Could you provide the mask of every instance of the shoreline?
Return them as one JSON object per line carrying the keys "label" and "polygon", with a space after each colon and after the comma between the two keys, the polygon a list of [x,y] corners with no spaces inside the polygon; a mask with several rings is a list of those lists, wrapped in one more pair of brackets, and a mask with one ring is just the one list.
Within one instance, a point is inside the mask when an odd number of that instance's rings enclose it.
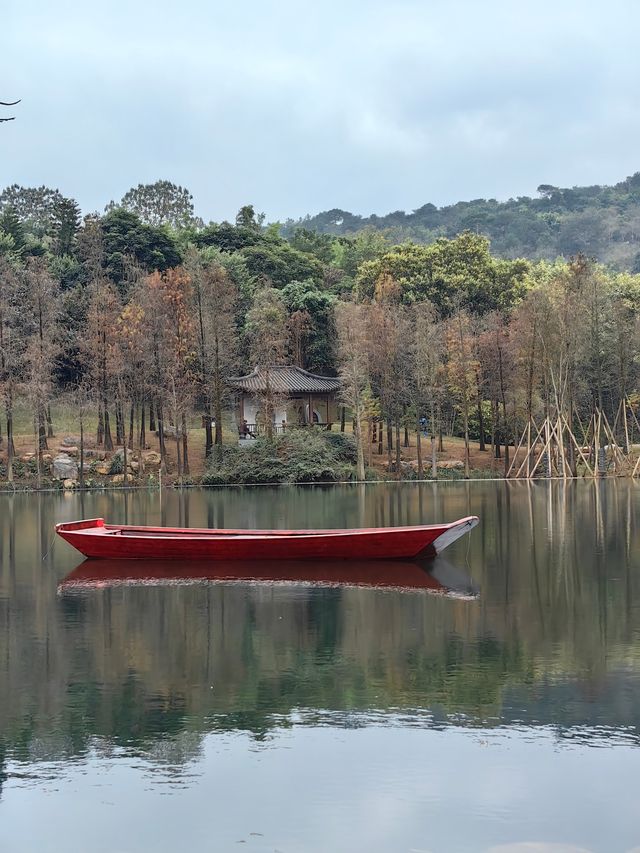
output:
{"label": "shoreline", "polygon": [[636,481],[636,477],[619,475],[615,476],[604,475],[597,477],[586,476],[566,477],[555,476],[549,477],[514,478],[496,477],[444,477],[420,479],[401,479],[333,480],[326,481],[273,483],[265,482],[239,483],[225,483],[210,485],[195,483],[186,484],[172,483],[163,486],[108,484],[97,486],[67,488],[46,486],[38,488],[34,487],[17,486],[13,488],[0,487],[0,495],[58,493],[66,495],[108,492],[161,492],[165,490],[178,491],[199,489],[206,490],[272,488],[281,489],[295,487],[360,486],[388,484],[421,484],[499,482],[503,483],[552,482],[600,482],[608,480],[621,480]]}

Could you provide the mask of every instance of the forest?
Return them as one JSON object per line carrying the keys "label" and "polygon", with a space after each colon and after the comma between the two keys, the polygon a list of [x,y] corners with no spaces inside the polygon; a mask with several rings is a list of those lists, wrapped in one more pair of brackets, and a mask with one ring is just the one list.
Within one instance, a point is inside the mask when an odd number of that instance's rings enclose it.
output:
{"label": "forest", "polygon": [[564,188],[542,183],[537,189],[538,197],[520,197],[503,201],[492,199],[477,199],[440,207],[428,203],[411,212],[396,211],[383,216],[362,217],[340,209],[334,209],[297,220],[287,220],[282,232],[289,237],[299,228],[337,236],[353,234],[365,229],[374,229],[384,234],[391,243],[410,241],[428,245],[440,237],[451,238],[466,230],[486,236],[491,242],[493,253],[503,258],[553,259],[584,254],[616,269],[640,272],[640,172],[612,186],[595,186]]}
{"label": "forest", "polygon": [[[318,454],[329,453],[322,478],[367,477],[370,468],[400,477],[405,451],[412,444],[417,455],[412,474],[436,476],[443,435],[460,437],[465,477],[472,472],[471,441],[506,474],[518,437],[530,420],[553,415],[579,435],[595,411],[605,413],[628,451],[638,433],[640,349],[640,274],[601,263],[590,253],[578,251],[566,259],[513,257],[462,219],[448,234],[395,232],[364,221],[347,233],[326,233],[312,220],[296,225],[266,224],[250,204],[241,208],[233,222],[203,223],[187,189],[163,181],[136,187],[101,213],[82,217],[78,203],[53,189],[10,186],[0,193],[0,392],[3,408],[0,433],[0,481],[12,483],[23,469],[16,448],[31,440],[35,481],[46,480],[45,454],[56,431],[54,404],[65,403],[84,442],[109,454],[121,447],[127,483],[127,452],[138,459],[156,436],[161,467],[179,482],[189,482],[194,465],[189,436],[205,432],[197,467],[214,483],[237,480],[237,433],[227,379],[261,365],[295,364],[316,373],[342,377],[342,431],[350,432],[351,452],[310,435]],[[273,468],[274,455],[304,454],[304,442],[270,434],[257,442],[254,476]],[[275,411],[275,394],[266,389],[264,412]],[[282,477],[305,481],[304,465]],[[628,199],[640,191],[637,176],[628,182]],[[557,206],[555,187],[541,200]],[[420,445],[430,435],[428,454]]]}

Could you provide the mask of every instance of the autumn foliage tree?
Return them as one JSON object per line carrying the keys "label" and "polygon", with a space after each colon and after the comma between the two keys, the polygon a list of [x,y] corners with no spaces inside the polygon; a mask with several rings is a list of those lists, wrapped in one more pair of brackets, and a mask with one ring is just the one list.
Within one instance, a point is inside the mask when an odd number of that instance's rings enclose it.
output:
{"label": "autumn foliage tree", "polygon": [[468,312],[459,308],[447,322],[446,328],[447,372],[449,388],[459,407],[462,417],[464,441],[464,468],[466,478],[470,475],[469,427],[469,418],[470,410],[477,392],[476,373],[478,365],[475,355],[471,318]]}
{"label": "autumn foliage tree", "polygon": [[[231,373],[237,358],[239,341],[235,315],[238,298],[238,290],[229,273],[213,258],[193,250],[187,258],[187,268],[191,277],[195,316],[194,321],[198,355],[198,384],[205,415],[205,455],[209,456],[214,445],[220,450],[223,442],[223,409],[228,397],[226,379]],[[211,426],[212,416],[215,423],[215,435]]]}
{"label": "autumn foliage tree", "polygon": [[23,273],[25,304],[20,312],[20,332],[28,342],[26,348],[26,356],[29,374],[28,391],[32,403],[38,440],[38,455],[48,448],[47,439],[47,432],[52,435],[50,412],[49,408],[53,390],[53,373],[55,361],[58,354],[57,329],[59,314],[59,290],[46,265],[42,259],[34,258],[27,265]]}
{"label": "autumn foliage tree", "polygon": [[25,374],[25,354],[26,340],[20,333],[20,308],[24,294],[21,288],[21,279],[11,265],[0,257],[0,394],[3,400],[6,422],[7,478],[10,483],[13,479],[13,463],[15,451],[14,436],[14,408]]}
{"label": "autumn foliage tree", "polygon": [[369,384],[370,351],[368,333],[368,316],[370,308],[364,305],[346,302],[339,304],[336,309],[336,322],[338,338],[339,375],[342,381],[342,396],[345,403],[351,408],[354,418],[354,433],[357,451],[357,479],[365,480],[364,450],[362,434],[362,422]]}
{"label": "autumn foliage tree", "polygon": [[148,360],[150,375],[150,384],[157,414],[161,456],[166,466],[166,437],[168,433],[167,416],[171,417],[175,439],[177,471],[179,479],[189,473],[187,416],[193,401],[194,386],[197,373],[195,327],[192,311],[192,288],[190,276],[184,268],[175,268],[162,273],[156,272],[145,278],[141,288],[140,302],[144,318],[145,338],[149,345]]}

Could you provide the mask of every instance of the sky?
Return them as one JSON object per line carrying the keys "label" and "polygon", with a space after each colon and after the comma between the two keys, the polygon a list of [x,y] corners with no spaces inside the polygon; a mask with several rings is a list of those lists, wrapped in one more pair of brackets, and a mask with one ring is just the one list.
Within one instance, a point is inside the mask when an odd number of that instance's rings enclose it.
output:
{"label": "sky", "polygon": [[563,186],[615,183],[640,169],[640,52],[637,48],[640,6],[635,0],[389,0],[259,1],[141,0],[0,0],[0,100],[22,99],[13,122],[0,124],[0,188],[12,183],[50,186],[78,200],[84,212],[99,211],[137,184],[166,179],[190,188],[198,214],[206,220],[231,219],[241,205],[251,203],[272,222],[337,207],[366,215],[483,197],[500,199],[533,194],[541,182]]}

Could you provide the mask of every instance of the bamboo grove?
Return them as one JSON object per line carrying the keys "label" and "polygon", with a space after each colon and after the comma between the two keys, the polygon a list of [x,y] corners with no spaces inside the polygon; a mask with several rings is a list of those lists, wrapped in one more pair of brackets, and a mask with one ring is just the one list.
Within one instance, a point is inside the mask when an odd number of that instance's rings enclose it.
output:
{"label": "bamboo grove", "polygon": [[[437,470],[437,455],[445,434],[463,438],[465,474],[471,474],[470,446],[473,441],[507,473],[522,430],[535,418],[557,417],[578,431],[596,411],[606,414],[625,448],[639,440],[640,275],[609,270],[582,255],[553,262],[495,258],[485,237],[468,232],[426,245],[389,243],[384,234],[370,230],[339,237],[298,229],[285,240],[277,224],[266,226],[249,205],[239,211],[236,222],[205,225],[194,217],[189,194],[175,187],[173,208],[146,187],[143,207],[135,208],[135,191],[102,214],[81,218],[76,204],[55,191],[11,188],[0,195],[0,387],[3,409],[0,449],[11,481],[16,441],[16,410],[29,411],[29,432],[39,457],[54,434],[52,404],[68,403],[81,429],[90,425],[97,447],[142,449],[156,432],[163,463],[181,477],[190,471],[189,431],[197,424],[205,431],[204,453],[209,458],[234,437],[226,378],[256,365],[287,362],[342,378],[343,419],[356,434],[358,478],[379,457],[400,477],[403,447],[417,443],[418,475]],[[157,210],[174,212],[164,220]],[[624,400],[624,417],[615,419]]]}

